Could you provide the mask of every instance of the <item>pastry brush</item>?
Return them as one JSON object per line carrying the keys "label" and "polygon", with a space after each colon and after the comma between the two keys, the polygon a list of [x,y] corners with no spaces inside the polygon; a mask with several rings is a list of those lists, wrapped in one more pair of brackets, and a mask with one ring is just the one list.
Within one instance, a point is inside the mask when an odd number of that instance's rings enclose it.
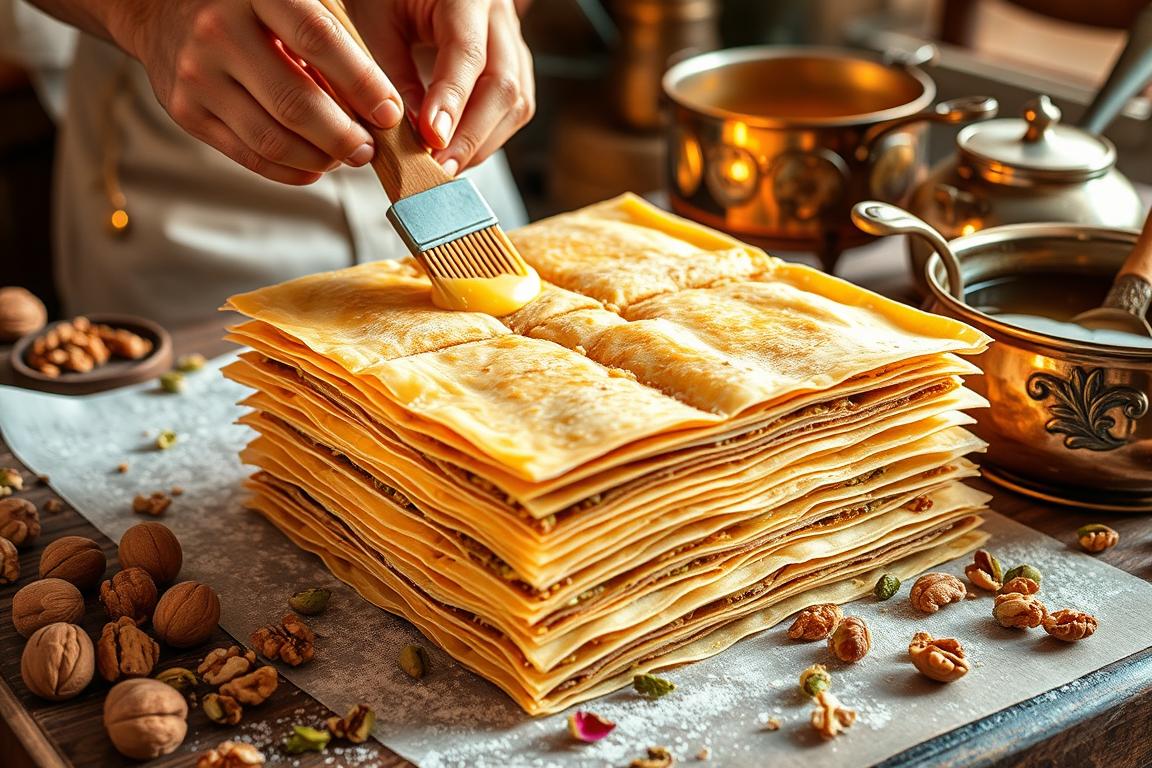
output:
{"label": "pastry brush", "polygon": [[[541,285],[537,273],[524,260],[501,227],[493,211],[469,179],[450,177],[421,144],[407,118],[391,129],[381,129],[365,124],[374,141],[375,153],[370,163],[392,203],[386,215],[431,281],[433,302],[440,308],[481,312],[498,316],[512,313],[539,295]],[[348,16],[340,0],[320,0],[365,52],[371,53]],[[313,68],[312,75],[354,120],[356,115]]]}

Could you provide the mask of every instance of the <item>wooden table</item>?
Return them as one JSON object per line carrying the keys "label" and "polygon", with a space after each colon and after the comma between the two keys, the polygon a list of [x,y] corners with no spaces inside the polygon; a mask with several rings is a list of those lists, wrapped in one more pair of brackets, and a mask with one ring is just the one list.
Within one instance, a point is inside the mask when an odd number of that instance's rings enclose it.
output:
{"label": "wooden table", "polygon": [[[1071,683],[907,750],[882,764],[886,768],[897,766],[1090,766],[1135,768],[1152,764],[1152,655],[1150,648]],[[36,546],[21,553],[22,577],[17,585],[0,587],[0,717],[0,768],[65,765],[88,766],[138,765],[115,754],[101,726],[101,708],[107,685],[95,684],[80,698],[61,704],[48,704],[29,694],[19,675],[19,656],[24,642],[13,630],[10,614],[12,594],[33,576],[44,544],[66,533],[86,536],[102,543],[112,572],[116,569],[115,545],[73,509],[67,508],[55,515],[43,515],[44,530]],[[1044,505],[982,483],[975,484],[995,495],[992,508],[1059,539],[1070,541],[1077,526],[1092,522],[1108,523],[1121,533],[1121,545],[1099,556],[1106,562],[1152,582],[1152,516],[1095,514]],[[848,254],[841,269],[846,277],[890,295],[909,298],[901,245],[895,238]],[[245,711],[245,722],[264,721],[279,735],[293,723],[317,724],[330,714],[324,706],[282,678],[275,696],[261,707]],[[152,763],[158,766],[188,766],[194,764],[193,742],[203,749],[229,737],[230,729],[211,724],[198,708],[191,709],[188,737],[179,752]],[[211,356],[229,348],[220,339],[220,322],[174,332],[177,354],[195,350]],[[164,649],[158,669],[174,666],[196,667],[208,647],[183,654]],[[106,619],[98,601],[89,598],[84,627],[91,634],[97,634]],[[370,741],[380,767],[411,765],[385,748]],[[50,486],[35,483],[23,494],[40,506],[53,495]],[[0,467],[20,465],[0,440]],[[300,766],[323,765],[327,755],[301,755]],[[211,647],[237,642],[219,628]],[[1011,679],[999,679],[989,684],[1011,685]],[[0,369],[0,383],[7,383],[5,370]]]}

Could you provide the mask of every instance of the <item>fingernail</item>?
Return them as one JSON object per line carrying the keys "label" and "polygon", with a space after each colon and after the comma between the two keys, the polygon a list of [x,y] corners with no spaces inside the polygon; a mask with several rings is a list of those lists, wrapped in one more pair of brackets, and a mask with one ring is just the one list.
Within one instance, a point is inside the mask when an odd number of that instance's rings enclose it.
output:
{"label": "fingernail", "polygon": [[372,112],[372,118],[375,123],[383,128],[390,128],[396,125],[403,117],[403,109],[394,99],[389,99],[380,103]]}
{"label": "fingernail", "polygon": [[364,143],[348,156],[344,161],[345,164],[354,167],[362,166],[370,161],[374,153],[373,146],[369,143]]}
{"label": "fingernail", "polygon": [[451,137],[452,127],[452,117],[446,110],[440,110],[434,119],[432,125],[433,129],[436,134],[446,146]]}
{"label": "fingernail", "polygon": [[441,165],[449,176],[456,176],[459,169],[459,164],[457,160],[453,158],[450,158]]}

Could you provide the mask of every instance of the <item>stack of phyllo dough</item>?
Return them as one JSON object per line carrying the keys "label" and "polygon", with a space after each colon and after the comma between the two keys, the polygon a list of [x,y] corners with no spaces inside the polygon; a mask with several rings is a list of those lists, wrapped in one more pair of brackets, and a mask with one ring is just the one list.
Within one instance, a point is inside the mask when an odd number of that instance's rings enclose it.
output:
{"label": "stack of phyllo dough", "polygon": [[249,317],[229,337],[248,348],[225,372],[252,389],[242,421],[256,433],[242,459],[256,468],[251,505],[370,601],[407,619],[461,663],[498,685],[530,713],[548,713],[626,685],[635,674],[709,656],[813,601],[846,601],[864,594],[883,571],[907,577],[978,546],[985,496],[958,482],[977,472],[964,455],[982,448],[962,410],[985,405],[959,378],[978,371],[959,356],[980,352],[990,340],[970,327],[904,306],[807,267],[785,263],[718,233],[661,212],[631,195],[511,232],[522,254],[547,282],[541,297],[507,318],[436,309],[427,281],[412,262],[379,262],[302,278],[232,298],[227,306]]}

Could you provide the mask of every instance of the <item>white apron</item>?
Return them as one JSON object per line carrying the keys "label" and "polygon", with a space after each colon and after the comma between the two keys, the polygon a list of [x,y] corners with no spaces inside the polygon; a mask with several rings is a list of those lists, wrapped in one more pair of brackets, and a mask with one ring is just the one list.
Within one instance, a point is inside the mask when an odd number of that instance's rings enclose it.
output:
{"label": "white apron", "polygon": [[[290,187],[259,177],[183,132],[157,103],[142,66],[115,47],[86,35],[80,35],[68,85],[67,113],[61,127],[55,179],[55,249],[57,284],[67,313],[110,311],[139,314],[175,326],[209,318],[229,295],[312,272],[335,269],[365,261],[399,257],[407,253],[385,217],[388,200],[370,168],[340,168],[307,187]],[[527,218],[502,154],[468,172],[507,229],[523,224]],[[109,172],[125,196],[130,226],[118,235],[109,224],[114,206],[109,196]]]}

